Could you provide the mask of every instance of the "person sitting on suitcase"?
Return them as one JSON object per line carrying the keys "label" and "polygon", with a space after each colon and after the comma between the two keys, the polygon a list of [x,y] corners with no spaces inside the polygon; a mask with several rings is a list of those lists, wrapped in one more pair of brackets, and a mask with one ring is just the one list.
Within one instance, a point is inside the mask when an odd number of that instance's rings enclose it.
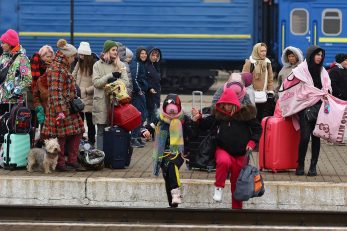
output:
{"label": "person sitting on suitcase", "polygon": [[[184,144],[187,138],[187,130],[191,121],[190,117],[184,114],[181,106],[181,102],[179,96],[175,94],[170,94],[165,98],[155,129],[155,139],[153,157],[153,174],[157,176],[159,175],[159,169],[161,167],[165,183],[168,201],[170,207],[177,207],[181,202],[182,197],[180,189],[181,185],[179,174],[179,169],[184,162]],[[148,125],[145,129],[142,129],[141,133],[145,138],[149,138],[154,132],[154,123],[152,126]]]}
{"label": "person sitting on suitcase", "polygon": [[[223,91],[223,93],[213,109],[210,116],[202,118],[196,109],[192,109],[193,120],[196,120],[200,128],[209,129],[213,123],[218,127],[216,137],[217,148],[215,153],[216,163],[215,189],[213,199],[219,203],[222,199],[222,193],[229,171],[230,171],[231,192],[234,194],[236,187],[236,182],[241,169],[249,161],[245,159],[246,152],[254,149],[261,136],[262,128],[256,117],[256,110],[255,106],[250,104],[241,106],[238,97],[232,89],[228,88]],[[242,209],[242,202],[237,200],[232,195],[232,209]]]}

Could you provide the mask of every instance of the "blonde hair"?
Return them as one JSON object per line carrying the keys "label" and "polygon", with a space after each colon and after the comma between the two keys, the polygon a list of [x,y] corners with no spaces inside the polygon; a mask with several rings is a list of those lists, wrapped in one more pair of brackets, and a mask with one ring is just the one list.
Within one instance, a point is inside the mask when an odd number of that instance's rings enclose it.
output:
{"label": "blonde hair", "polygon": [[122,72],[121,71],[122,67],[121,63],[122,63],[120,60],[118,53],[117,56],[113,61],[111,58],[110,51],[109,51],[103,54],[103,59],[104,57],[105,62],[109,63],[113,62],[111,63],[116,67],[116,71]]}
{"label": "blonde hair", "polygon": [[48,45],[45,45],[40,48],[38,54],[39,52],[40,57],[42,57],[48,53],[49,53],[53,54],[51,55],[54,56],[54,52],[52,47]]}

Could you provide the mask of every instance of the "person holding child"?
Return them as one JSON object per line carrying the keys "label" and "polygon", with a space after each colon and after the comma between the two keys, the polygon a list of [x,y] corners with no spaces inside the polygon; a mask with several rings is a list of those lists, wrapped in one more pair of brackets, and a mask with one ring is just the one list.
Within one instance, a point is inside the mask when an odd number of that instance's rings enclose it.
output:
{"label": "person holding child", "polygon": [[[262,128],[256,117],[256,109],[254,105],[250,104],[240,106],[240,102],[238,97],[232,88],[225,88],[220,98],[213,109],[211,115],[205,118],[202,117],[198,110],[193,108],[192,111],[193,121],[197,121],[199,128],[211,129],[214,125],[218,127],[216,137],[217,146],[215,154],[216,164],[215,189],[213,199],[219,203],[222,199],[222,193],[229,171],[230,173],[231,191],[233,195],[236,188],[236,181],[243,166],[248,163],[248,159],[246,159],[246,152],[254,149],[261,136]],[[242,201],[238,201],[232,195],[232,209],[242,209]]]}

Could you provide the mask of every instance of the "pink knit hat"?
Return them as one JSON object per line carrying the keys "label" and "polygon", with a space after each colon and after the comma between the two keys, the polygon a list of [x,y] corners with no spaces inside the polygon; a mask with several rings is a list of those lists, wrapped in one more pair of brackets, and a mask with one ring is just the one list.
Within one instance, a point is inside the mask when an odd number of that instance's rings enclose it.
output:
{"label": "pink knit hat", "polygon": [[1,37],[0,40],[4,43],[8,44],[13,47],[14,47],[18,45],[19,45],[19,38],[18,34],[15,30],[11,29],[7,30]]}
{"label": "pink knit hat", "polygon": [[246,72],[242,73],[241,72],[241,76],[244,82],[246,88],[247,87],[251,85],[253,80],[253,76],[252,73]]}
{"label": "pink knit hat", "polygon": [[246,93],[246,90],[243,84],[239,82],[229,82],[231,83],[226,83],[224,87],[224,90],[229,89],[231,89],[237,96],[239,100],[242,100]]}

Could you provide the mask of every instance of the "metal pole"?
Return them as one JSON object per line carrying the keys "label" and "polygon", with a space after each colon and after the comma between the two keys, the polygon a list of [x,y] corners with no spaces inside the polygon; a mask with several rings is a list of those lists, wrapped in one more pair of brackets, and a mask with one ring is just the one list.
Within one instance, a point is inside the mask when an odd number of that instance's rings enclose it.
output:
{"label": "metal pole", "polygon": [[70,0],[70,42],[73,46],[74,44],[74,0]]}

